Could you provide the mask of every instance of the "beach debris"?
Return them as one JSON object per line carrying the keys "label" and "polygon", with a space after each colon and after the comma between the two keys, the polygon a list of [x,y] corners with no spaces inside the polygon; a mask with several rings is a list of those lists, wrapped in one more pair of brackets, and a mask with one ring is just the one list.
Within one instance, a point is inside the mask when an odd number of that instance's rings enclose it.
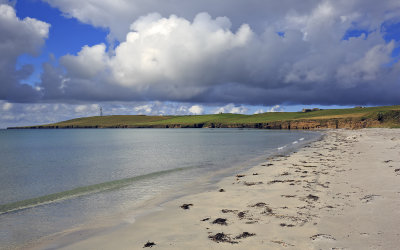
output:
{"label": "beach debris", "polygon": [[267,204],[263,202],[259,202],[255,204],[250,206],[251,207],[265,207]]}
{"label": "beach debris", "polygon": [[260,175],[257,173],[253,173],[253,176]]}
{"label": "beach debris", "polygon": [[151,248],[156,245],[154,242],[152,242],[148,241],[144,246],[143,248],[151,247],[149,248]]}
{"label": "beach debris", "polygon": [[219,218],[215,219],[212,223],[212,224],[227,225],[228,225],[226,221],[228,220],[224,218]]}
{"label": "beach debris", "polygon": [[235,244],[239,243],[237,241],[233,241],[229,236],[230,235],[225,234],[222,232],[220,233],[216,233],[218,234],[208,236],[208,238],[218,243],[223,242],[232,243],[230,244]]}
{"label": "beach debris", "polygon": [[274,214],[272,209],[270,207],[266,206],[264,212],[263,210],[262,214],[273,215]]}
{"label": "beach debris", "polygon": [[190,209],[190,206],[193,206],[193,204],[184,204],[180,206],[181,208],[185,210]]}
{"label": "beach debris", "polygon": [[329,188],[329,186],[325,184],[321,183],[316,184],[324,188]]}
{"label": "beach debris", "polygon": [[292,224],[280,223],[280,226],[283,227],[293,227],[296,226]]}
{"label": "beach debris", "polygon": [[244,233],[240,234],[233,239],[239,239],[246,238],[257,235],[255,233],[243,232]]}
{"label": "beach debris", "polygon": [[393,171],[398,172],[400,171],[400,168],[398,168]]}
{"label": "beach debris", "polygon": [[295,182],[295,180],[273,180],[269,182],[268,183],[268,184],[283,183],[288,183],[286,182],[292,183],[290,182]]}
{"label": "beach debris", "polygon": [[278,240],[274,240],[270,242],[275,243],[281,245],[285,247],[291,246],[295,246],[294,245],[287,243],[283,241]]}
{"label": "beach debris", "polygon": [[260,181],[261,182],[246,182],[245,180],[244,185],[249,186],[257,185],[262,184],[264,183]]}
{"label": "beach debris", "polygon": [[255,204],[250,206],[251,207],[265,208],[265,210],[261,213],[264,214],[273,215],[273,211],[269,206],[268,207],[266,203],[263,202],[259,202]]}
{"label": "beach debris", "polygon": [[393,161],[393,160],[385,160],[384,163],[394,162]]}
{"label": "beach debris", "polygon": [[311,194],[310,194],[305,198],[310,199],[316,201],[320,198],[319,197]]}
{"label": "beach debris", "polygon": [[275,165],[273,163],[269,163],[265,166],[270,166]]}
{"label": "beach debris", "polygon": [[336,240],[332,235],[326,234],[317,234],[310,237],[310,239],[314,241],[315,240],[330,240],[334,241]]}
{"label": "beach debris", "polygon": [[221,188],[220,190],[219,188],[219,192],[225,192],[225,190]]}
{"label": "beach debris", "polygon": [[245,222],[245,224],[253,224],[258,223],[258,220],[254,220],[250,219],[250,220]]}
{"label": "beach debris", "polygon": [[238,210],[224,209],[222,209],[221,212],[224,213],[233,213],[238,211]]}
{"label": "beach debris", "polygon": [[285,220],[290,220],[290,221],[298,223],[301,222],[303,226],[306,222],[310,221],[309,220],[309,216],[303,213],[297,213],[300,215],[304,215],[308,218],[303,218],[296,216],[287,215],[281,214],[272,214],[275,218]]}
{"label": "beach debris", "polygon": [[242,174],[241,174],[236,175],[237,178],[241,178],[246,176]]}
{"label": "beach debris", "polygon": [[238,213],[237,216],[241,219],[243,219],[245,217],[246,213],[246,211],[242,211]]}
{"label": "beach debris", "polygon": [[281,197],[288,198],[293,198],[297,196],[295,195],[281,195]]}
{"label": "beach debris", "polygon": [[210,217],[208,217],[201,220],[202,221],[206,221],[210,220]]}
{"label": "beach debris", "polygon": [[376,197],[380,196],[381,195],[370,194],[368,195],[363,196],[365,197],[360,198],[361,201],[365,203],[367,203],[375,199],[373,198]]}

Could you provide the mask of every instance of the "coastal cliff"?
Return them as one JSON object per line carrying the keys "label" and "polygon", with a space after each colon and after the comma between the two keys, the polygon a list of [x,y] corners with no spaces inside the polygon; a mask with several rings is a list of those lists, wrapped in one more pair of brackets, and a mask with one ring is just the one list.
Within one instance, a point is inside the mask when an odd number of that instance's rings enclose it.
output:
{"label": "coastal cliff", "polygon": [[236,124],[211,123],[209,124],[180,124],[158,125],[150,126],[153,128],[245,128],[268,129],[299,129],[303,130],[320,129],[337,129],[341,128],[352,129],[357,129],[383,126],[385,122],[380,122],[376,120],[363,120],[365,121],[342,119],[332,119],[328,120],[305,120],[283,121],[278,121],[262,123]]}

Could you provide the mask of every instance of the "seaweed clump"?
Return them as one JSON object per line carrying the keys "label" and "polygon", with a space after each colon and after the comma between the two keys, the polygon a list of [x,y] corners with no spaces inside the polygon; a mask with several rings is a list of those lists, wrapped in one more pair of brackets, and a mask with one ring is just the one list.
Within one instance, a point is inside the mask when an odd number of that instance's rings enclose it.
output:
{"label": "seaweed clump", "polygon": [[145,248],[150,247],[150,248],[156,245],[154,242],[152,242],[148,241],[144,246],[143,248]]}
{"label": "seaweed clump", "polygon": [[223,233],[218,233],[214,235],[210,235],[208,238],[218,243],[223,242],[234,244],[235,244],[239,243],[237,241],[233,241],[229,236],[230,235],[225,234],[222,232]]}

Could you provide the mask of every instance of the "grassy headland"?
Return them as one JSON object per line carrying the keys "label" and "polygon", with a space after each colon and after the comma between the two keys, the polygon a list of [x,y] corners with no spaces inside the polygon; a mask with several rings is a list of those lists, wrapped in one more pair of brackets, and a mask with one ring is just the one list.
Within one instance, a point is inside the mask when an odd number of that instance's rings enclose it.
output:
{"label": "grassy headland", "polygon": [[252,115],[230,114],[195,115],[179,116],[160,116],[126,115],[100,116],[78,118],[51,124],[11,128],[200,128],[204,127],[247,128],[282,129],[308,129],[331,128],[347,128],[384,127],[400,127],[400,105],[395,106],[388,106],[361,108],[320,110],[308,112],[272,112]]}

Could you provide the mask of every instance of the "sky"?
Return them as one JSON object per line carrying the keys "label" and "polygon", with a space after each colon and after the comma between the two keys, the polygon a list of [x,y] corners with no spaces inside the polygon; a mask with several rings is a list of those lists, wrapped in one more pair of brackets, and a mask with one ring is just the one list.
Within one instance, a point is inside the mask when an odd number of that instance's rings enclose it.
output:
{"label": "sky", "polygon": [[85,116],[98,115],[101,106],[104,114],[189,115],[215,113],[234,113],[249,114],[282,111],[298,111],[305,107],[335,108],[400,104],[400,2],[396,0],[280,0],[86,0],[0,0],[0,127],[41,124]]}

